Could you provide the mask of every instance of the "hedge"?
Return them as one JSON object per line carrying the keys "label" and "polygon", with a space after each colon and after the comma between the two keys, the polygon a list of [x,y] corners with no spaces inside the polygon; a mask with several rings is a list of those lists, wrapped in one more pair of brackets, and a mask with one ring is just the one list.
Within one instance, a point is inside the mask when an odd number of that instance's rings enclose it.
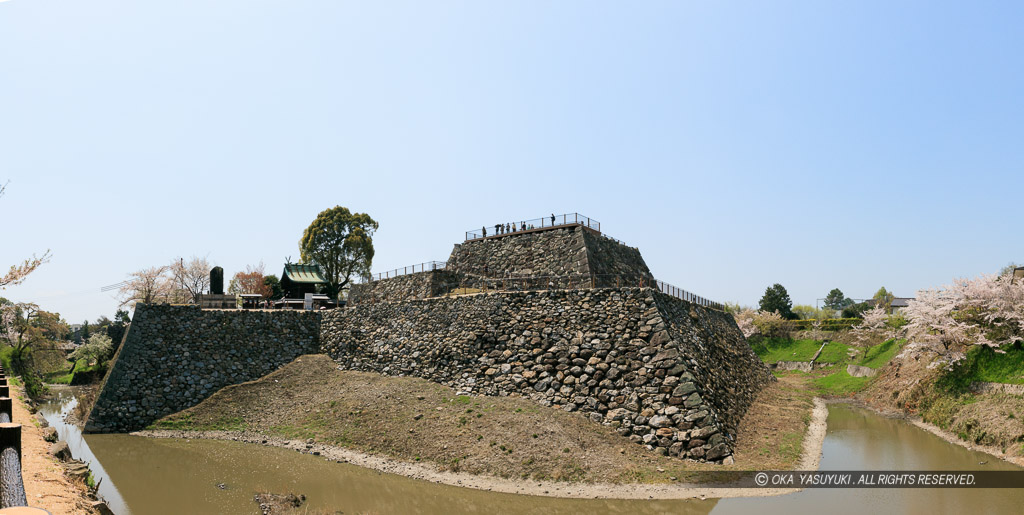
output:
{"label": "hedge", "polygon": [[[821,321],[820,329],[830,331],[835,331],[848,329],[863,321],[859,318],[839,318],[837,319],[826,319]],[[810,319],[798,320],[790,321],[794,330],[812,330],[815,320]]]}

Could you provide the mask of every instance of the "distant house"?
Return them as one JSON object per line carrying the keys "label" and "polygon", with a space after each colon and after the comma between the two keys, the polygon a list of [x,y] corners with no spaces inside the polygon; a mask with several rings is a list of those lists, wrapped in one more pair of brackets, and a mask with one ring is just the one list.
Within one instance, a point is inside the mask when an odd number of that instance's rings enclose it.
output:
{"label": "distant house", "polygon": [[896,297],[898,298],[894,298],[890,305],[890,314],[897,314],[908,306],[909,301],[916,300],[913,298],[900,298]]}
{"label": "distant house", "polygon": [[286,298],[291,299],[303,299],[307,293],[316,293],[318,285],[327,284],[318,265],[312,264],[293,264],[289,263],[284,266],[280,282],[281,286]]}

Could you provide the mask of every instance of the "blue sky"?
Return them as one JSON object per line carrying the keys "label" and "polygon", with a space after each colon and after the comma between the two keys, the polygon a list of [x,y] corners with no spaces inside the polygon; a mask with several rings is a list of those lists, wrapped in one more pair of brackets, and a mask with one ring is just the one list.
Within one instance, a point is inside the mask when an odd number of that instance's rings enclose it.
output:
{"label": "blue sky", "polygon": [[230,275],[261,259],[276,274],[287,256],[297,259],[300,233],[322,209],[340,204],[378,219],[376,272],[433,259],[444,260],[468,228],[577,210],[602,222],[605,232],[638,247],[657,278],[716,300],[754,304],[772,282],[785,285],[796,303],[812,303],[836,286],[852,297],[868,297],[883,285],[900,296],[1024,260],[1019,211],[1024,153],[1023,4],[1008,2],[560,2],[124,1],[12,0],[0,3],[0,180],[11,181],[0,205],[3,267],[50,248],[54,258],[23,285],[0,292],[11,299],[36,302],[74,322],[113,314],[118,302],[98,288],[123,280],[128,272],[192,255],[206,256]]}

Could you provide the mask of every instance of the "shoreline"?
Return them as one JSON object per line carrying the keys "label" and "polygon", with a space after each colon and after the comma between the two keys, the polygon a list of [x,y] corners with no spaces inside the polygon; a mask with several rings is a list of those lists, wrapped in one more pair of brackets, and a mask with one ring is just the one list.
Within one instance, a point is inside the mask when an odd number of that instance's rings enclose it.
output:
{"label": "shoreline", "polygon": [[[267,436],[249,432],[215,431],[145,430],[131,433],[131,435],[154,438],[202,439],[227,440],[283,448],[314,455],[340,463],[347,463],[377,471],[440,484],[503,493],[563,498],[597,499],[697,499],[774,496],[798,492],[803,489],[751,488],[733,488],[684,483],[662,484],[573,483],[548,481],[516,480],[458,472],[442,471],[428,464],[411,463],[334,446]],[[818,470],[826,429],[827,403],[818,397],[813,399],[812,417],[806,431],[800,460],[796,470]]]}
{"label": "shoreline", "polygon": [[84,481],[68,474],[66,464],[48,453],[53,444],[44,439],[44,430],[48,426],[45,421],[41,422],[32,400],[26,394],[22,385],[9,382],[12,404],[12,421],[21,426],[21,476],[29,506],[45,509],[52,513],[77,514],[94,514],[93,499]]}
{"label": "shoreline", "polygon": [[977,444],[962,439],[955,434],[923,420],[920,416],[909,414],[899,410],[886,409],[877,407],[861,399],[845,400],[838,399],[825,401],[829,403],[836,403],[845,402],[871,411],[884,417],[901,419],[942,439],[948,443],[973,451],[987,454],[998,459],[1024,468],[1024,456],[1010,456],[997,447]]}

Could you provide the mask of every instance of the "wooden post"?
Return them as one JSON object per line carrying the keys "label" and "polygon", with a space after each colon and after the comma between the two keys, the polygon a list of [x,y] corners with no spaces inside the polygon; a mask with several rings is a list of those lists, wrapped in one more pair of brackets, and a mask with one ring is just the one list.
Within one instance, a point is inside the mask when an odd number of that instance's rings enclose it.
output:
{"label": "wooden post", "polygon": [[0,427],[0,508],[4,508],[28,505],[21,473],[21,424],[3,423]]}
{"label": "wooden post", "polygon": [[[12,400],[9,396],[0,397],[0,423],[9,423],[13,421],[13,409]],[[2,420],[5,418],[6,416],[6,420]]]}

